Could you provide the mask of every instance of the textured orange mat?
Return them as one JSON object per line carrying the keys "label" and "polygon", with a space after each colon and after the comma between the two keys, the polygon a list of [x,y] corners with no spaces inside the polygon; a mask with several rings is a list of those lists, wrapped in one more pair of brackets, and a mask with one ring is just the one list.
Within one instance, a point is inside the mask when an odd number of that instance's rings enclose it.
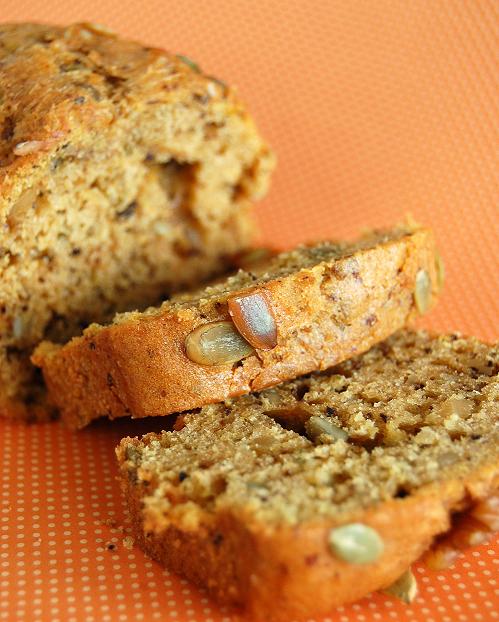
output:
{"label": "textured orange mat", "polygon": [[[208,71],[238,86],[278,154],[279,165],[269,198],[258,209],[265,239],[282,246],[317,237],[352,235],[363,227],[394,222],[407,213],[435,227],[447,271],[446,290],[438,307],[424,322],[437,330],[461,330],[488,339],[498,339],[499,207],[499,64],[499,4],[494,0],[286,0],[216,0],[168,2],[161,0],[0,0],[0,21],[94,21],[104,23],[128,36],[192,56]],[[126,433],[138,434],[162,426],[157,422],[102,424],[78,434],[68,433],[58,424],[28,427],[0,422],[3,497],[0,509],[0,620],[24,620],[32,622],[124,622],[158,620],[186,622],[228,622],[233,619],[190,586],[123,544],[126,526],[122,500],[116,487],[113,446]],[[422,593],[410,608],[377,594],[331,614],[330,621],[349,622],[388,620],[422,622],[489,621],[499,619],[498,543],[471,552],[448,572],[438,574],[416,568]]]}

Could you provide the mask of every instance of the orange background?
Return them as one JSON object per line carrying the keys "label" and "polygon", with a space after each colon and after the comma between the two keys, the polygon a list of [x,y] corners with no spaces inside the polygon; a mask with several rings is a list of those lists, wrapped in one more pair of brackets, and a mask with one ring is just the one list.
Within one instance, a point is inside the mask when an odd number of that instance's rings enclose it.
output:
{"label": "orange background", "polygon": [[[280,159],[270,195],[257,209],[265,240],[282,246],[317,237],[353,235],[362,227],[393,223],[408,213],[435,228],[447,271],[446,292],[425,323],[439,330],[461,330],[488,339],[498,339],[499,207],[499,42],[499,4],[493,0],[200,0],[169,2],[165,0],[0,0],[0,21],[94,21],[106,24],[123,34],[197,59],[205,70],[237,86]],[[113,445],[124,433],[138,434],[164,422],[101,424],[79,434],[68,433],[58,424],[28,427],[0,422],[4,467],[0,561],[0,620],[115,622],[162,620],[200,622],[232,620],[192,588],[146,559],[138,550],[128,551],[122,544],[123,533],[104,522],[111,517],[123,526],[123,504],[114,481]],[[340,622],[383,620],[485,621],[498,619],[499,600],[496,581],[499,548],[484,546],[457,564],[451,571],[437,575],[420,569],[422,595],[410,609],[377,594],[333,615]],[[103,544],[115,539],[118,548],[109,552]]]}

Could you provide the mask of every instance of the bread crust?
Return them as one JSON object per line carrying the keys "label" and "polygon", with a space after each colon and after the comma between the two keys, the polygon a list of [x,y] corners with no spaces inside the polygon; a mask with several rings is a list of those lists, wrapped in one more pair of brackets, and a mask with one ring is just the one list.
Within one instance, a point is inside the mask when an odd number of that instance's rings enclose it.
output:
{"label": "bread crust", "polygon": [[[90,128],[95,132],[106,129],[119,119],[121,106],[139,107],[161,103],[184,104],[193,100],[213,108],[222,107],[229,117],[238,117],[247,127],[248,140],[260,148],[261,161],[255,159],[255,167],[270,170],[273,166],[272,154],[256,133],[253,121],[233,90],[182,61],[180,57],[162,50],[120,38],[110,30],[90,23],[79,23],[64,27],[25,23],[0,25],[0,61],[4,61],[0,75],[0,126],[2,133],[0,144],[0,224],[4,223],[9,205],[44,175],[55,154],[70,141],[74,142]],[[91,68],[85,83],[75,79],[75,69],[82,65],[82,56]],[[264,193],[267,185],[267,175],[255,175],[254,180],[260,182],[252,190],[255,197]],[[127,91],[117,101],[116,90],[126,81]],[[67,62],[59,65],[63,54]]]}
{"label": "bread crust", "polygon": [[235,365],[202,366],[186,357],[184,346],[186,336],[197,327],[207,322],[230,320],[226,304],[215,303],[201,312],[196,306],[135,318],[95,330],[89,329],[62,348],[43,342],[33,355],[33,362],[42,368],[50,399],[60,410],[64,420],[70,427],[81,428],[98,416],[118,417],[129,415],[136,417],[156,416],[190,409],[268,387],[310,371],[325,369],[368,349],[417,317],[414,299],[415,278],[420,269],[426,270],[433,284],[432,301],[436,294],[435,251],[433,235],[428,229],[416,229],[403,235],[330,262],[324,262],[266,282],[261,286],[271,302],[277,325],[277,346],[271,350],[260,350]]}
{"label": "bread crust", "polygon": [[[341,522],[330,520],[311,521],[295,526],[274,527],[256,522],[251,516],[233,513],[210,515],[205,511],[196,529],[189,530],[166,519],[160,524],[143,526],[142,500],[149,490],[133,477],[126,460],[126,448],[134,445],[137,439],[125,439],[117,449],[122,485],[132,521],[133,536],[149,556],[206,589],[218,601],[243,610],[251,621],[281,622],[329,613],[333,608],[358,599],[373,591],[387,587],[427,550],[436,536],[450,530],[452,512],[469,510],[481,500],[498,493],[499,485],[499,462],[483,465],[464,478],[449,480],[425,486],[406,498],[387,501],[364,511],[342,516]],[[340,525],[358,521],[373,527],[381,537],[386,548],[378,561],[364,565],[349,564],[332,555],[327,543],[330,530]]]}

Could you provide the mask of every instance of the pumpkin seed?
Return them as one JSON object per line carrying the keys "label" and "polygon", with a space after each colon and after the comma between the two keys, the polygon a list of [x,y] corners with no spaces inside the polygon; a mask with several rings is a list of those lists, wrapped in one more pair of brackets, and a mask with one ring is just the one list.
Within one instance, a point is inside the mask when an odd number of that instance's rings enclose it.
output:
{"label": "pumpkin seed", "polygon": [[253,348],[240,334],[232,322],[228,321],[221,321],[202,325],[197,328],[188,335],[185,341],[186,352],[189,359],[196,363],[209,366],[233,363],[238,361],[246,357],[254,352]]}
{"label": "pumpkin seed", "polygon": [[418,587],[417,582],[410,568],[408,569],[391,585],[383,590],[384,593],[395,597],[403,601],[404,603],[409,604],[416,598],[418,591]]}
{"label": "pumpkin seed", "polygon": [[423,314],[427,312],[430,306],[431,300],[431,282],[427,271],[423,269],[418,271],[416,276],[414,296],[415,302],[419,313]]}
{"label": "pumpkin seed", "polygon": [[329,544],[332,551],[336,556],[344,561],[354,564],[367,564],[375,561],[382,555],[384,548],[383,542],[376,530],[362,523],[351,523],[331,530],[329,536]]}

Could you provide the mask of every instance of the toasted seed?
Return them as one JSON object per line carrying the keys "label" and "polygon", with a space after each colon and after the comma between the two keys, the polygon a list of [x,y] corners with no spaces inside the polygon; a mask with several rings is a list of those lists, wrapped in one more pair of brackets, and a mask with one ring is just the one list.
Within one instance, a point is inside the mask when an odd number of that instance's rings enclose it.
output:
{"label": "toasted seed", "polygon": [[248,481],[246,485],[248,489],[253,489],[257,490],[268,491],[268,487],[266,484],[254,481]]}
{"label": "toasted seed", "polygon": [[439,253],[436,253],[435,261],[435,265],[437,281],[437,291],[441,291],[443,288],[445,280],[445,268],[442,257]]}
{"label": "toasted seed", "polygon": [[116,37],[116,32],[104,25],[96,23],[85,23],[84,26],[86,29],[98,34]]}
{"label": "toasted seed", "polygon": [[26,324],[22,317],[18,316],[16,316],[13,321],[13,323],[12,334],[15,339],[19,339],[23,337],[26,328]]}
{"label": "toasted seed", "polygon": [[427,271],[421,268],[416,275],[414,295],[416,306],[420,314],[423,314],[427,312],[430,306],[431,298],[431,282]]}
{"label": "toasted seed", "polygon": [[207,87],[206,88],[209,96],[212,98],[216,97],[217,93],[217,88],[215,82],[211,81],[207,83]]}
{"label": "toasted seed", "polygon": [[23,156],[42,151],[49,150],[56,140],[64,136],[64,132],[57,130],[52,132],[48,138],[44,140],[29,140],[20,142],[15,145],[13,149],[14,156]]}
{"label": "toasted seed", "polygon": [[31,154],[37,152],[46,148],[46,141],[31,140],[29,141],[25,141],[15,144],[13,151],[14,155],[18,156],[22,156]]}
{"label": "toasted seed", "polygon": [[416,579],[410,569],[409,569],[401,575],[393,584],[383,590],[384,593],[395,597],[403,601],[404,603],[409,604],[416,598],[418,591],[418,587]]}
{"label": "toasted seed", "polygon": [[378,533],[372,528],[361,523],[351,523],[331,530],[329,534],[329,545],[332,551],[336,556],[345,561],[354,564],[364,564],[373,562],[379,558],[382,554],[384,549],[384,544]]}
{"label": "toasted seed", "polygon": [[176,57],[179,60],[183,63],[190,67],[191,69],[197,73],[200,73],[200,68],[198,64],[187,56],[181,54],[177,54]]}
{"label": "toasted seed", "polygon": [[255,348],[265,350],[273,349],[277,344],[277,327],[269,296],[265,290],[255,290],[247,293],[239,294],[228,299],[228,310],[231,317],[238,330],[245,339]]}
{"label": "toasted seed", "polygon": [[189,359],[196,363],[209,366],[233,363],[238,361],[253,353],[254,349],[238,332],[232,322],[228,321],[221,321],[202,325],[197,328],[188,335],[185,341],[186,352]]}
{"label": "toasted seed", "polygon": [[324,434],[338,440],[344,440],[348,438],[348,434],[341,428],[324,418],[313,415],[305,422],[305,428],[307,435],[311,440],[316,441],[320,436]]}

